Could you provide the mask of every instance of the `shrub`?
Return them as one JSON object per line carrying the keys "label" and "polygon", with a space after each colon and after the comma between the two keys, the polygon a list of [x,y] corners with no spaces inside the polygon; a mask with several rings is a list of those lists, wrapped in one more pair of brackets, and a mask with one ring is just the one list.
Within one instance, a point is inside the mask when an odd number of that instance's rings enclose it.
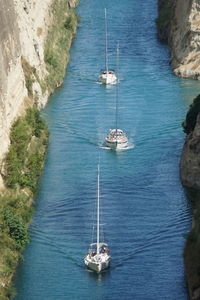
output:
{"label": "shrub", "polygon": [[[34,192],[42,169],[45,152],[45,148],[47,144],[48,134],[47,126],[42,119],[38,110],[35,106],[34,108],[29,109],[26,116],[17,120],[14,124],[11,131],[11,145],[8,153],[5,160],[5,182],[7,187],[12,188],[16,188],[18,185],[22,188],[28,187]],[[36,137],[35,141],[31,138]]]}
{"label": "shrub", "polygon": [[47,130],[47,127],[44,121],[41,117],[39,110],[35,107],[32,108],[27,111],[26,120],[28,123],[33,129],[33,133],[36,137],[40,137],[43,130]]}
{"label": "shrub", "polygon": [[15,245],[16,249],[22,249],[29,240],[26,226],[20,221],[19,217],[14,214],[11,209],[5,209],[4,213],[3,215],[5,224],[8,229],[9,234],[11,238],[15,241]]}
{"label": "shrub", "polygon": [[32,87],[34,80],[33,73],[34,75],[34,70],[26,60],[24,57],[22,57],[21,62],[24,73],[25,79],[26,89],[27,87],[29,97],[33,98],[33,91]]}

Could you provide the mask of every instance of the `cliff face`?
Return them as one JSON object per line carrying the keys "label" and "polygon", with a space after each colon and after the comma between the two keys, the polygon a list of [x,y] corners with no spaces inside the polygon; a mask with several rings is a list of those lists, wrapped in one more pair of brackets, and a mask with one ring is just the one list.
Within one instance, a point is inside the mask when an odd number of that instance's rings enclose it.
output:
{"label": "cliff face", "polygon": [[[49,95],[55,87],[61,84],[62,79],[59,77],[59,83],[54,81],[54,85],[51,89],[46,84],[47,78],[53,69],[55,70],[55,60],[51,52],[48,57],[49,63],[45,57],[45,47],[50,28],[55,28],[54,21],[59,28],[58,20],[62,19],[64,23],[62,24],[63,28],[67,31],[66,36],[70,39],[73,34],[72,29],[71,20],[75,23],[73,14],[70,15],[70,8],[75,7],[77,0],[21,0],[0,0],[0,61],[1,65],[0,80],[0,173],[1,175],[1,162],[9,146],[9,136],[11,125],[16,118],[23,114],[27,107],[34,104],[41,108],[46,104]],[[56,34],[48,44],[56,45],[54,50],[60,49],[59,44],[56,44]],[[60,62],[61,73],[63,77],[66,62]],[[61,49],[67,53],[67,40],[65,48]],[[0,187],[4,185],[0,175]],[[66,21],[68,16],[68,14],[70,19]]]}
{"label": "cliff face", "polygon": [[196,125],[193,131],[187,135],[183,149],[180,164],[180,173],[182,184],[187,187],[195,189],[200,190],[200,113],[199,113],[196,121]]}
{"label": "cliff face", "polygon": [[164,1],[162,0],[158,0],[159,5],[158,14],[159,12],[158,21],[158,30],[160,38],[167,41],[171,49],[171,65],[173,69],[175,74],[181,77],[188,77],[196,79],[200,79],[200,63],[199,65],[200,57],[200,4],[199,0],[168,0]]}
{"label": "cliff face", "polygon": [[[188,77],[200,80],[200,0],[158,0],[158,17],[157,21],[158,35],[161,40],[167,41],[171,49],[171,65],[175,74],[181,77]],[[184,258],[189,294],[191,300],[200,300],[200,217],[200,157],[200,94],[194,101],[187,114],[184,124],[184,129],[187,135],[183,149],[180,164],[180,175],[182,183],[187,189],[188,194],[194,206],[193,215],[193,223],[192,228],[187,238],[184,253]]]}
{"label": "cliff face", "polygon": [[12,278],[22,252],[28,240],[28,231],[32,210],[32,200],[42,171],[46,148],[48,143],[48,131],[45,124],[41,118],[38,108],[42,108],[46,104],[48,97],[56,88],[62,84],[67,63],[69,59],[69,51],[73,37],[76,31],[77,23],[77,17],[73,9],[77,5],[77,0],[0,0],[0,61],[1,65],[0,82],[0,200],[0,299],[11,299],[13,295]]}
{"label": "cliff face", "polygon": [[[0,82],[0,159],[7,150],[9,145],[9,134],[11,125],[14,119],[20,115],[29,101],[24,72],[22,66],[22,57],[39,71],[41,75],[45,74],[44,53],[44,43],[48,27],[47,25],[50,21],[49,10],[53,0],[33,1],[27,0],[21,1],[7,0],[9,1],[0,0],[0,29],[0,61],[1,65]],[[47,100],[47,95],[42,94],[39,84],[35,84],[34,88],[40,99],[40,105],[44,105]]]}
{"label": "cliff face", "polygon": [[182,184],[189,189],[187,190],[189,198],[192,201],[194,210],[193,211],[193,221],[192,228],[187,238],[184,252],[184,256],[186,275],[188,286],[190,298],[192,300],[200,300],[200,255],[199,257],[200,249],[200,181],[200,94],[194,100],[187,114],[186,119],[183,124],[184,126],[184,130],[187,135],[185,141],[182,153],[180,164],[180,173]]}
{"label": "cliff face", "polygon": [[8,146],[9,140],[9,130],[11,123],[21,108],[23,100],[27,94],[25,88],[23,71],[21,65],[21,50],[19,36],[19,31],[17,21],[17,16],[15,12],[13,0],[8,0],[5,4],[5,1],[1,0],[0,3],[1,10],[0,11],[0,24],[1,28],[0,35],[0,61],[1,65],[0,82],[0,146],[0,157],[6,151]]}

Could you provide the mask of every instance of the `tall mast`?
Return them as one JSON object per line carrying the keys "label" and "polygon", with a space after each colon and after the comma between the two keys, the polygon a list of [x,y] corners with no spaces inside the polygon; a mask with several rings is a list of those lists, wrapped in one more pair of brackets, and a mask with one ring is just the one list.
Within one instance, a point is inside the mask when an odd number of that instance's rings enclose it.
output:
{"label": "tall mast", "polygon": [[105,66],[107,73],[108,71],[108,57],[107,50],[108,46],[107,37],[107,10],[105,7]]}
{"label": "tall mast", "polygon": [[97,254],[99,254],[99,207],[100,191],[100,172],[99,163],[98,166],[98,185],[97,200]]}
{"label": "tall mast", "polygon": [[[119,81],[117,81],[116,88],[116,140],[117,138],[118,119],[118,101],[119,93],[119,89],[118,84],[119,86]],[[119,71],[119,42],[117,45],[116,61],[116,73],[118,79],[119,77],[119,73],[118,75]]]}

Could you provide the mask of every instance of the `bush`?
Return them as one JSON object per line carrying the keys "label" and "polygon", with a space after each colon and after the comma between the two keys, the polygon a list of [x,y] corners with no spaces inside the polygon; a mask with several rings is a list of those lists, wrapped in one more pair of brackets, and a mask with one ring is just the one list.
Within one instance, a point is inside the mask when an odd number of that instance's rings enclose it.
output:
{"label": "bush", "polygon": [[34,129],[33,133],[36,137],[40,137],[43,130],[47,130],[47,127],[44,121],[41,117],[39,110],[35,107],[32,108],[27,111],[26,120],[30,126]]}
{"label": "bush", "polygon": [[[43,121],[37,108],[33,107],[34,108],[29,109],[26,116],[17,120],[14,124],[11,131],[11,145],[8,153],[5,160],[5,170],[4,174],[6,186],[13,189],[19,186],[23,188],[27,187],[34,191],[36,190],[36,186],[42,169],[45,152],[45,149],[47,144],[48,132],[46,124]],[[35,140],[31,138],[35,136]]]}
{"label": "bush", "polygon": [[26,226],[20,221],[19,217],[14,214],[11,209],[6,209],[3,215],[5,224],[8,229],[9,234],[11,238],[15,241],[15,245],[16,249],[22,249],[29,240]]}
{"label": "bush", "polygon": [[21,62],[24,73],[25,79],[26,89],[27,87],[29,97],[33,98],[33,90],[32,86],[34,81],[34,79],[33,75],[36,70],[34,69],[36,68],[32,68],[29,63],[28,63],[24,57],[22,57]]}

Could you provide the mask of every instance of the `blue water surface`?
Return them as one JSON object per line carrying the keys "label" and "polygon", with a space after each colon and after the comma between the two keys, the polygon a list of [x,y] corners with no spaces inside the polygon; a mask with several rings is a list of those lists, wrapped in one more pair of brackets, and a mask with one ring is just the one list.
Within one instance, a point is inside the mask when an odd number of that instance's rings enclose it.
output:
{"label": "blue water surface", "polygon": [[[86,0],[81,2],[78,11],[82,19],[71,50],[71,59],[63,86],[52,96],[44,113],[51,135],[45,168],[36,201],[36,209],[30,229],[31,241],[26,250],[16,275],[17,300],[104,300],[180,300],[188,299],[183,266],[183,249],[185,241],[184,236],[190,228],[191,212],[183,189],[179,180],[179,160],[184,138],[181,123],[192,100],[198,93],[199,82],[175,78],[168,64],[170,57],[168,48],[157,40],[155,22],[157,11],[157,0],[137,0]],[[104,6],[108,11],[108,23],[109,63],[111,68],[115,67],[117,41],[120,45],[119,125],[129,137],[132,148],[118,153],[101,148],[105,136],[115,123],[115,86],[107,87],[96,83],[99,71],[104,65]],[[97,183],[97,164],[100,156],[101,163],[101,212],[105,238],[111,250],[112,262],[110,270],[98,276],[86,270],[83,263],[83,258],[91,241]]]}

